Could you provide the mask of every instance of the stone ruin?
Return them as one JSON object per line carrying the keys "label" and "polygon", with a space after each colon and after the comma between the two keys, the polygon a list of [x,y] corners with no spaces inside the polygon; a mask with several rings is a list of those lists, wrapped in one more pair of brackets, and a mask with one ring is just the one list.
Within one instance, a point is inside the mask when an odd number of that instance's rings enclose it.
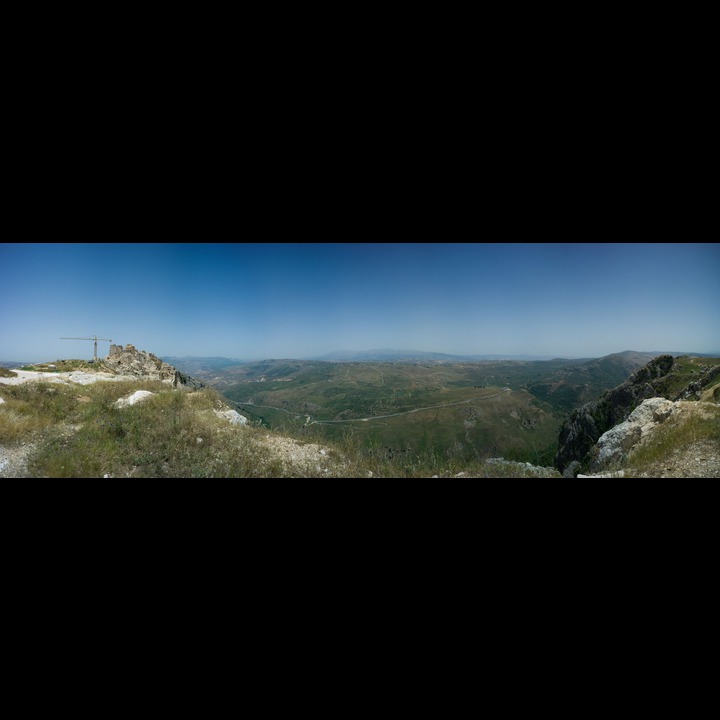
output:
{"label": "stone ruin", "polygon": [[109,354],[104,358],[103,363],[108,370],[120,375],[126,375],[145,378],[151,380],[156,380],[170,384],[174,387],[183,386],[203,387],[203,384],[181,373],[175,368],[151,353],[137,349],[131,343],[124,346],[111,344]]}

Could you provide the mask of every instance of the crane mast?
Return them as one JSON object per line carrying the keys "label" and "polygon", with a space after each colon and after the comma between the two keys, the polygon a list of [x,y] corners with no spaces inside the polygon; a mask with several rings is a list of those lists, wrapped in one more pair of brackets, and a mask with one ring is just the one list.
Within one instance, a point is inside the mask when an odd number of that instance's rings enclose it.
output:
{"label": "crane mast", "polygon": [[105,341],[112,343],[112,339],[108,339],[98,338],[99,337],[95,336],[90,337],[75,337],[71,338],[67,337],[62,337],[59,339],[80,340],[94,340],[94,349],[93,362],[97,362],[97,344],[98,340]]}

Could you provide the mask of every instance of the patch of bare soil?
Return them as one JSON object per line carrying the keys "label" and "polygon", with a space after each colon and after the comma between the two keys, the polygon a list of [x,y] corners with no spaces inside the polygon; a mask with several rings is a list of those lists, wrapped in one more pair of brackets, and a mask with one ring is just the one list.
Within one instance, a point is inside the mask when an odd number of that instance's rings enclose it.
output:
{"label": "patch of bare soil", "polygon": [[267,447],[278,456],[286,472],[292,474],[296,472],[300,474],[318,474],[330,477],[337,467],[330,456],[330,451],[316,444],[311,443],[301,444],[287,437],[267,435],[262,444]]}
{"label": "patch of bare soil", "polygon": [[8,445],[0,445],[0,478],[28,478],[33,477],[28,468],[29,459],[33,452],[47,440],[51,433],[60,432],[61,436],[70,436],[79,429],[81,425],[61,425],[52,429],[30,435],[29,439],[18,444]]}
{"label": "patch of bare soil", "polygon": [[31,442],[24,442],[16,446],[4,446],[0,445],[0,478],[24,478],[31,477],[28,471],[28,458],[31,452],[35,449],[36,445]]}

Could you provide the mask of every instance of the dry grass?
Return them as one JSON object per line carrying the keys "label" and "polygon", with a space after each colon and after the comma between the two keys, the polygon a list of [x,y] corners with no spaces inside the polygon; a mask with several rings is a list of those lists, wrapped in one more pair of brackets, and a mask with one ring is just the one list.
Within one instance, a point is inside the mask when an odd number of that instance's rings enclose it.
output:
{"label": "dry grass", "polygon": [[650,438],[635,449],[630,455],[626,464],[635,474],[653,477],[661,476],[668,466],[682,466],[684,451],[690,451],[695,447],[708,445],[717,449],[720,456],[720,405],[688,402],[683,411],[672,417],[654,431]]}
{"label": "dry grass", "polygon": [[0,443],[11,444],[27,439],[42,431],[63,421],[70,413],[73,402],[67,388],[54,384],[38,382],[12,386],[2,386],[2,396],[5,401],[0,407]]}
{"label": "dry grass", "polygon": [[17,377],[17,373],[7,368],[3,367],[0,366],[0,377],[10,378],[15,377]]}

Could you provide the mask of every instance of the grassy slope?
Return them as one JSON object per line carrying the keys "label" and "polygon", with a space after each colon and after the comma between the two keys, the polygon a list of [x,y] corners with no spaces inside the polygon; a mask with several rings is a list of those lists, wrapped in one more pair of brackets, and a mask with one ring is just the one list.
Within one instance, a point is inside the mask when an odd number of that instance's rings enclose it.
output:
{"label": "grassy slope", "polygon": [[[668,469],[690,462],[696,454],[714,454],[720,457],[720,388],[720,376],[702,390],[700,404],[692,401],[685,404],[685,411],[672,417],[655,431],[648,441],[641,444],[632,452],[626,464],[634,473],[650,477],[658,477],[666,473]],[[681,357],[676,360],[672,372],[663,379],[662,389],[668,398],[677,395],[690,383],[698,380],[702,373],[720,365],[720,358]],[[699,476],[704,476],[701,468]]]}
{"label": "grassy slope", "polygon": [[[708,448],[718,456],[720,452],[720,405],[702,403],[679,415],[671,418],[657,429],[648,440],[640,445],[632,452],[624,465],[629,469],[627,473],[634,476],[661,477],[669,470],[690,465],[697,454],[707,454]],[[705,476],[705,472],[712,472],[711,476],[717,477],[717,465],[711,469],[706,467],[698,473],[683,473],[684,476]]]}
{"label": "grassy slope", "polygon": [[[720,365],[720,358],[711,358],[682,356],[675,359],[672,370],[668,375],[652,382],[657,391],[664,397],[672,399],[692,382],[699,380],[702,376],[703,372]],[[710,386],[714,387],[718,384],[713,382]]]}
{"label": "grassy slope", "polygon": [[[422,366],[415,365],[306,363],[287,361],[258,364],[242,376],[251,382],[236,383],[236,397],[277,404],[283,410],[244,406],[242,413],[285,425],[298,444],[321,442],[330,448],[327,464],[334,477],[364,477],[371,471],[375,477],[448,477],[464,471],[469,477],[515,477],[533,474],[519,466],[486,463],[488,455],[503,455],[542,464],[542,441],[556,439],[560,413],[522,389],[547,370],[536,363],[500,363]],[[224,399],[212,390],[173,392],[164,384],[137,381],[79,386],[39,383],[0,387],[4,403],[0,408],[0,444],[14,444],[31,437],[39,439],[37,453],[31,458],[30,469],[34,476],[69,477],[135,476],[141,477],[271,477],[326,476],[314,467],[285,468],[265,442],[267,431],[258,427],[232,428],[210,411],[221,406]],[[321,418],[373,415],[468,399],[467,404],[368,423],[303,427],[306,414]],[[720,363],[720,359],[689,358],[678,366],[678,377],[667,381],[681,389],[706,366]],[[140,388],[158,393],[151,401],[118,411],[113,402]],[[517,388],[490,400],[493,383]],[[710,399],[720,383],[708,387],[702,399]],[[717,442],[716,425],[705,431],[712,442]],[[562,362],[549,370],[562,373]]]}
{"label": "grassy slope", "polygon": [[[40,449],[30,458],[29,469],[32,476],[47,477],[102,477],[105,473],[113,476],[164,477],[251,476],[272,474],[278,470],[270,452],[259,446],[238,444],[239,429],[216,417],[211,410],[222,407],[222,401],[214,391],[183,392],[170,390],[165,383],[132,381],[78,386],[43,383],[31,383],[0,388],[5,402],[0,408],[0,444],[11,444],[33,437]],[[149,390],[157,395],[142,403],[122,409],[114,409],[114,401],[139,389]]]}
{"label": "grassy slope", "polygon": [[[0,407],[0,445],[9,446],[31,441],[37,446],[27,463],[31,477],[149,477],[358,477],[449,477],[461,472],[470,477],[535,477],[533,472],[521,466],[504,463],[468,462],[417,451],[391,456],[381,448],[366,448],[351,435],[344,435],[334,443],[323,443],[327,452],[306,453],[311,459],[303,458],[300,451],[314,448],[312,434],[300,431],[293,440],[259,427],[233,426],[214,415],[213,410],[223,407],[223,399],[214,390],[176,391],[158,382],[130,381],[79,386],[40,382],[0,387],[0,395],[5,401]],[[157,394],[144,402],[122,409],[115,409],[114,402],[140,388]],[[294,452],[302,457],[287,464]]]}

